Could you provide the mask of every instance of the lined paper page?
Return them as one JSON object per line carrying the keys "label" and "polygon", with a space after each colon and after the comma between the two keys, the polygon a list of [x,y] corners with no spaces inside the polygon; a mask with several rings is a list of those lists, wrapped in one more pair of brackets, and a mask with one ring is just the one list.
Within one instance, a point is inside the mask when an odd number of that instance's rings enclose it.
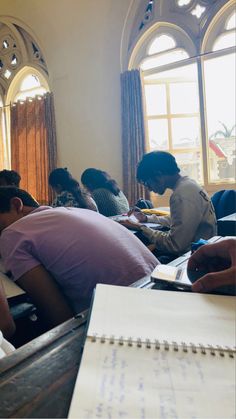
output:
{"label": "lined paper page", "polygon": [[69,414],[69,418],[116,418],[168,419],[213,418],[230,419],[235,417],[235,360],[228,356],[222,357],[218,354],[214,356],[209,354],[174,352],[172,348],[168,351],[163,349],[130,347],[117,344],[102,343],[98,341],[92,342],[88,339],[85,346],[82,362],[76,384]]}
{"label": "lined paper page", "polygon": [[103,335],[128,338],[131,337],[134,339],[140,338],[144,341],[148,337],[152,342],[156,339],[162,340],[199,344],[208,345],[206,344],[235,347],[235,320],[236,298],[228,296],[222,296],[207,294],[200,294],[166,291],[138,289],[133,288],[98,284],[96,288],[95,298],[92,311],[88,333],[89,337],[95,334],[99,336]]}

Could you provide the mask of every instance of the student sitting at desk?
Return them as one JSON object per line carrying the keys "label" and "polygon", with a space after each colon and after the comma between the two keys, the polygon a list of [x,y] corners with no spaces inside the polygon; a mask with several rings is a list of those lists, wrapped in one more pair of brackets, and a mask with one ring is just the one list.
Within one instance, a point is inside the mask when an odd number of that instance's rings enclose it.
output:
{"label": "student sitting at desk", "polygon": [[157,250],[156,255],[162,254],[181,255],[190,249],[191,242],[197,241],[201,238],[208,239],[216,234],[216,219],[214,209],[210,199],[205,190],[200,187],[194,180],[180,174],[180,170],[174,157],[170,153],[162,151],[154,151],[144,155],[137,168],[137,180],[150,190],[163,196],[167,188],[173,190],[170,200],[170,216],[158,216],[154,215],[148,216],[135,209],[133,212],[139,222],[155,222],[165,226],[169,227],[169,231],[165,232],[161,231],[155,231],[145,226],[127,221],[124,223],[127,227],[142,231],[143,235],[149,239],[150,243],[155,244]]}
{"label": "student sitting at desk", "polygon": [[0,187],[0,251],[6,269],[11,272],[15,281],[30,295],[36,306],[45,314],[51,326],[61,323],[73,315],[89,307],[94,287],[98,283],[102,283],[126,286],[151,273],[158,262],[154,255],[127,229],[110,219],[87,209],[41,206],[26,191],[12,187]]}
{"label": "student sitting at desk", "polygon": [[87,168],[83,173],[81,177],[81,181],[86,188],[92,195],[98,207],[99,212],[107,217],[112,216],[118,215],[129,212],[129,204],[127,199],[124,194],[120,189],[115,180],[111,178],[107,172],[98,169],[92,168]]}
{"label": "student sitting at desk", "polygon": [[57,195],[53,203],[53,207],[69,207],[84,208],[92,210],[97,212],[97,206],[95,202],[92,197],[81,189],[78,181],[72,177],[71,173],[65,168],[57,168],[50,173],[49,178],[49,183],[52,188],[56,193]]}

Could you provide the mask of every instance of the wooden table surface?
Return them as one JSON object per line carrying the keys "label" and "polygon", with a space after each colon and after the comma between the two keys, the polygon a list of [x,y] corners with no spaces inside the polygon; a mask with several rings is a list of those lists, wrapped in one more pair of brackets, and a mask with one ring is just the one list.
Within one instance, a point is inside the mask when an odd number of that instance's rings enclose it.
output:
{"label": "wooden table surface", "polygon": [[35,418],[62,418],[67,417],[68,411],[76,377],[82,354],[81,348],[83,343],[87,313],[84,312],[84,318],[75,318],[68,321],[33,340],[19,349],[9,357],[2,359],[0,363],[0,418],[14,417]]}

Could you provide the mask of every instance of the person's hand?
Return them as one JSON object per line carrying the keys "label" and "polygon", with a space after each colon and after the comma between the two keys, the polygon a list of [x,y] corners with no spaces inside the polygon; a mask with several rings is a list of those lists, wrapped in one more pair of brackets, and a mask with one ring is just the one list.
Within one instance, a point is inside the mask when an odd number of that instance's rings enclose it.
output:
{"label": "person's hand", "polygon": [[133,216],[136,217],[139,222],[143,223],[147,222],[147,216],[137,207],[133,207],[133,208],[129,210],[128,215],[129,217]]}
{"label": "person's hand", "polygon": [[127,219],[125,220],[121,220],[117,221],[120,222],[118,223],[124,226],[129,229],[134,230],[140,230],[140,226],[141,227],[139,222],[138,221],[136,222],[131,221]]}
{"label": "person's hand", "polygon": [[216,243],[203,245],[189,258],[187,270],[192,271],[202,271],[209,272],[196,281],[192,286],[192,291],[197,292],[205,292],[213,290],[221,286],[230,285],[236,285],[236,239],[226,239]]}

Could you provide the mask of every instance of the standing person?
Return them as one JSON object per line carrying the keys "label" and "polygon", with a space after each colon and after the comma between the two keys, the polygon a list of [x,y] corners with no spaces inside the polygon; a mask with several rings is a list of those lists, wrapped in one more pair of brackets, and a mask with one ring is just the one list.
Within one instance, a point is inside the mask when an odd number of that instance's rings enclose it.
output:
{"label": "standing person", "polygon": [[92,210],[97,211],[97,207],[96,204],[90,195],[81,190],[79,183],[76,179],[73,178],[69,171],[65,168],[57,168],[50,173],[49,178],[49,183],[52,188],[57,194],[56,198],[53,202],[53,207],[58,207],[62,206],[67,207],[71,207],[84,208]]}
{"label": "standing person", "polygon": [[81,177],[81,181],[84,186],[92,195],[97,205],[98,209],[100,213],[106,216],[113,216],[129,212],[129,204],[127,199],[124,194],[120,189],[117,184],[115,180],[111,178],[107,172],[98,169],[92,168],[87,168],[83,173]]}
{"label": "standing person", "polygon": [[0,171],[0,186],[14,186],[19,187],[21,179],[21,176],[16,172],[17,171],[4,169],[5,170]]}
{"label": "standing person", "polygon": [[176,256],[180,255],[190,250],[191,242],[197,241],[201,238],[208,239],[216,234],[217,230],[216,219],[214,209],[210,199],[205,190],[192,179],[187,176],[181,176],[179,168],[174,157],[170,153],[162,151],[154,151],[144,155],[137,168],[137,180],[150,190],[162,196],[169,187],[173,192],[170,198],[170,216],[158,216],[154,215],[148,216],[134,208],[133,213],[136,217],[138,221],[143,223],[148,222],[157,223],[170,228],[165,232],[151,229],[138,223],[127,221],[121,222],[125,225],[130,228],[141,230],[143,235],[149,239],[150,243],[156,244],[156,255],[163,254],[170,254]]}
{"label": "standing person", "polygon": [[74,208],[40,206],[26,191],[11,187],[0,187],[0,250],[5,268],[12,273],[14,280],[29,294],[41,313],[45,313],[49,324],[55,326],[73,315],[89,307],[90,302],[95,285],[101,283],[127,286],[145,276],[150,274],[159,262],[155,257],[132,232],[110,219],[102,216],[101,214],[84,209]]}

